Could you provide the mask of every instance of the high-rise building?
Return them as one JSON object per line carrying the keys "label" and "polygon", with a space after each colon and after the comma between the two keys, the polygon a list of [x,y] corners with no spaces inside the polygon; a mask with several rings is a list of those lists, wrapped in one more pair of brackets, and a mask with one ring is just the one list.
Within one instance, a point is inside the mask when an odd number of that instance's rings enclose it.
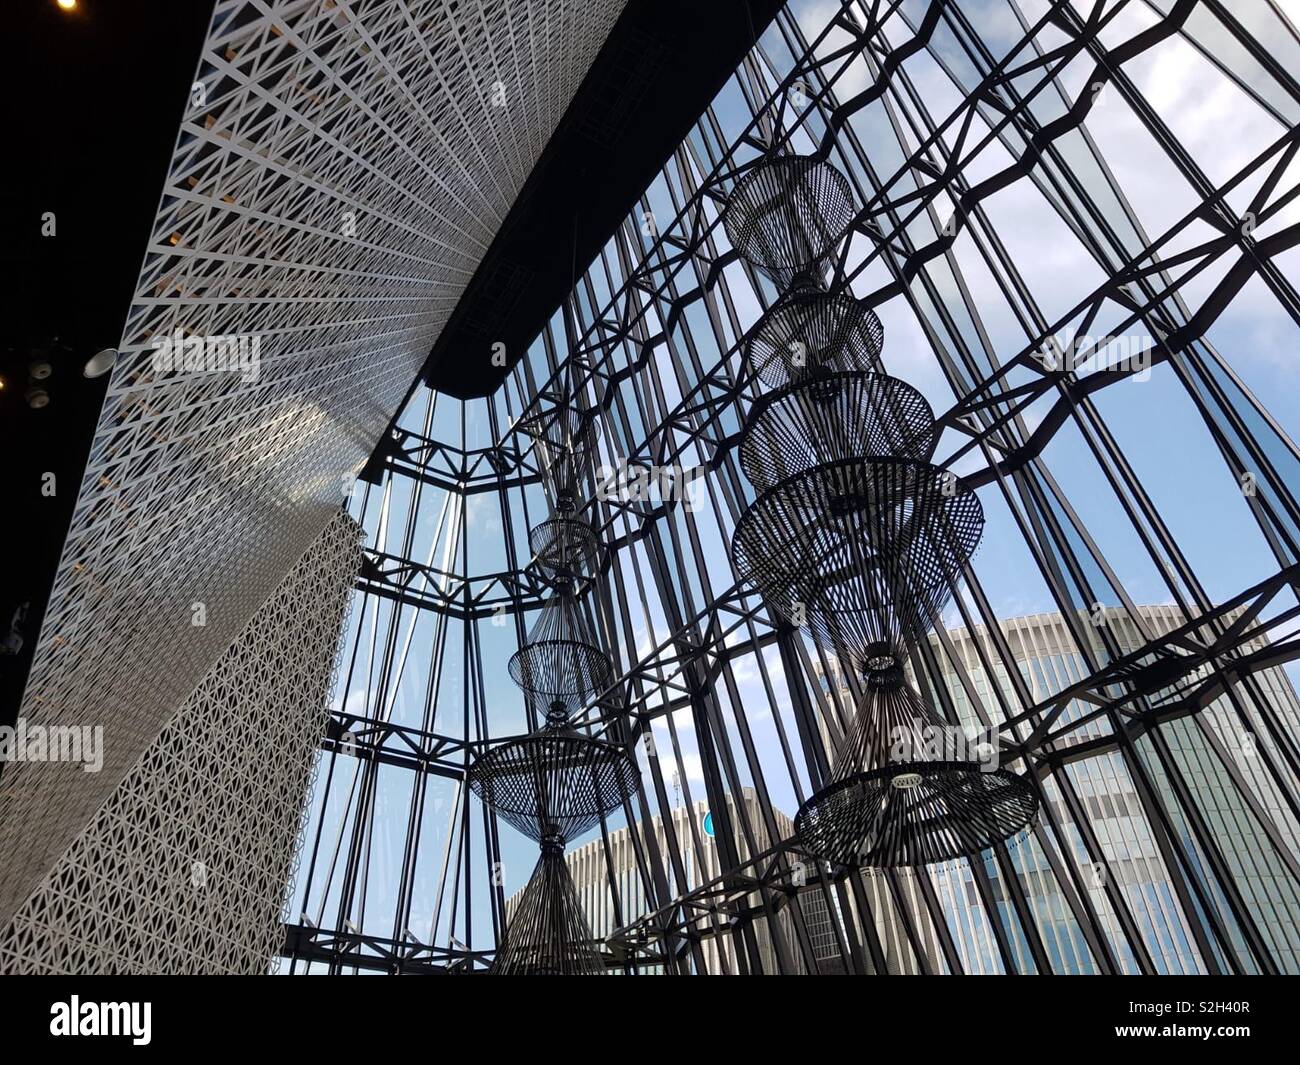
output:
{"label": "high-rise building", "polygon": [[[1239,718],[1227,697],[1219,696],[1194,721],[1184,718],[1169,729],[1169,754],[1196,798],[1196,813],[1210,829],[1212,844],[1247,894],[1251,915],[1288,973],[1300,970],[1300,893],[1287,868],[1300,856],[1296,820],[1274,780],[1264,771],[1257,745],[1275,748],[1258,723]],[[1200,972],[1204,966],[1186,932],[1186,920],[1173,893],[1164,860],[1144,822],[1142,802],[1122,758],[1113,752],[1073,764],[1072,774],[1084,815],[1104,846],[1107,864],[1092,866],[1081,844],[1074,850],[1093,904],[1103,914],[1108,908],[1106,879],[1111,876],[1135,915],[1147,948],[1162,973]],[[1034,700],[1046,700],[1077,685],[1086,675],[1085,661],[1073,634],[1059,614],[1039,614],[1005,620],[998,627]],[[1055,972],[1094,973],[1092,961],[1067,919],[1063,900],[1048,869],[1026,847],[1011,864],[1043,933]],[[928,873],[965,972],[997,972],[996,949],[980,911],[969,867],[953,864]],[[1004,664],[986,668],[997,657],[985,628],[947,630],[945,641],[931,636],[932,652],[951,654],[973,686],[974,702],[995,706],[994,689],[1012,706],[1016,697]],[[1140,649],[1151,636],[1175,632],[1187,619],[1173,606],[1139,606],[1135,621],[1117,609],[1083,613],[1084,631],[1100,640],[1099,629],[1107,629],[1124,653]],[[1280,722],[1291,735],[1300,734],[1300,701],[1284,669],[1272,667],[1254,675]],[[962,726],[974,733],[984,728],[956,668],[942,670],[944,692]],[[918,971],[917,954],[894,919],[876,920],[893,964],[901,971]],[[937,926],[921,921],[923,947],[931,967],[941,966]],[[867,877],[874,914],[894,913],[877,877]],[[1152,776],[1162,796],[1171,798],[1172,775],[1153,759]],[[1008,904],[996,863],[988,863],[987,874],[1000,905]],[[1060,795],[1048,795],[1054,814],[1067,824],[1076,817]],[[1070,744],[1086,743],[1106,734],[1095,722],[1083,728]],[[904,895],[915,915],[923,913],[915,883],[905,879]],[[827,690],[843,681],[833,662],[820,676]],[[1086,717],[1088,704],[1074,700],[1064,712],[1065,719]],[[1021,966],[1034,964],[1023,942],[1012,942]],[[1235,920],[1221,898],[1210,896],[1224,922]],[[823,741],[833,744],[831,724],[823,722]],[[1215,751],[1227,752],[1232,764],[1222,764]],[[1137,971],[1130,956],[1125,971]],[[1113,913],[1107,923],[1119,932]]]}
{"label": "high-rise building", "polygon": [[[786,968],[799,973],[824,973],[838,971],[842,967],[825,900],[818,892],[806,892],[791,902],[785,898],[769,899],[770,914],[752,920],[752,940],[721,933],[735,927],[733,912],[701,912],[697,926],[698,946],[682,949],[700,973],[719,975],[751,972],[774,973]],[[628,923],[645,916],[650,904],[641,886],[640,866],[646,859],[645,826],[639,823],[591,841],[566,856],[583,910],[596,937],[604,940]],[[689,806],[675,806],[668,822],[657,815],[652,821],[657,851],[675,856],[667,869],[675,888],[682,893],[705,888],[726,873],[718,854],[712,813],[702,799]],[[788,816],[775,808],[771,813],[775,839],[762,827],[754,843],[755,855],[745,851],[745,858],[754,857],[793,835],[793,824]],[[755,825],[764,821],[754,790],[744,789],[741,800]],[[809,952],[800,954],[801,941],[790,907],[798,906]],[[518,893],[507,900],[506,915],[510,919],[518,903]],[[749,950],[756,951],[759,964],[751,967]],[[774,940],[771,924],[778,924],[779,946]],[[784,965],[778,964],[778,951],[788,952]],[[617,895],[608,888],[611,878],[618,883]],[[729,796],[728,806],[734,818],[736,805]],[[762,906],[761,900],[751,896],[750,905]]]}

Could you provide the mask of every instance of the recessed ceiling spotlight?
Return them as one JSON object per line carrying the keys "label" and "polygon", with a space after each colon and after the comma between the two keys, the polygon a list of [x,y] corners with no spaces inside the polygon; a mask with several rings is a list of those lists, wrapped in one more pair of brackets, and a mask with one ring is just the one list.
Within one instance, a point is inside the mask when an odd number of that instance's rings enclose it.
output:
{"label": "recessed ceiling spotlight", "polygon": [[93,355],[86,363],[83,369],[84,376],[88,378],[97,378],[111,370],[116,360],[118,353],[115,348],[105,348]]}
{"label": "recessed ceiling spotlight", "polygon": [[71,11],[76,9],[77,5],[77,0],[56,0],[57,6],[64,11]]}
{"label": "recessed ceiling spotlight", "polygon": [[32,387],[27,390],[25,398],[29,406],[34,409],[41,409],[49,405],[50,399],[48,392],[44,388],[36,387]]}

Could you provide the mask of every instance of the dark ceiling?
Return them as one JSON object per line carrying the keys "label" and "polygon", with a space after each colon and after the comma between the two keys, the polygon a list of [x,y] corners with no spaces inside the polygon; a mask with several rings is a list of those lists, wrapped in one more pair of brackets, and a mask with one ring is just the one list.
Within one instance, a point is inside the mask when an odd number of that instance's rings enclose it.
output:
{"label": "dark ceiling", "polygon": [[[0,489],[8,517],[5,574],[0,583],[0,640],[19,638],[17,653],[0,653],[0,726],[14,719],[109,379],[84,377],[81,369],[94,352],[119,343],[213,5],[205,0],[81,0],[67,13],[52,0],[27,0],[5,7],[6,61],[0,69],[9,151],[3,170],[6,208],[0,254],[10,306],[0,362]],[[36,409],[27,402],[29,387],[43,388],[49,404]],[[32,364],[46,362],[52,372],[38,383],[29,380]]]}
{"label": "dark ceiling", "polygon": [[[773,0],[630,0],[429,356],[422,378],[432,387],[462,399],[493,394],[573,286],[576,270],[591,262],[765,28],[783,5]],[[504,343],[507,366],[493,366],[493,344]]]}

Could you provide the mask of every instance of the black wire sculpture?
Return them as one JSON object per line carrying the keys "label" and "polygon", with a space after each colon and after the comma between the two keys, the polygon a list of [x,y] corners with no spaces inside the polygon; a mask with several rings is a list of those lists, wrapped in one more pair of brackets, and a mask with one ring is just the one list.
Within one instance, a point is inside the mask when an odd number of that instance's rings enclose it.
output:
{"label": "black wire sculpture", "polygon": [[529,531],[529,544],[540,572],[557,586],[562,586],[593,575],[598,567],[600,556],[600,542],[594,529],[585,521],[564,512],[540,523]]}
{"label": "black wire sculpture", "polygon": [[595,695],[611,686],[614,678],[612,662],[600,647],[588,618],[570,583],[561,580],[556,586],[556,593],[543,604],[524,644],[509,660],[508,668],[513,681],[536,702],[552,710],[574,711]]}
{"label": "black wire sculpture", "polygon": [[515,428],[536,441],[535,451],[539,468],[556,510],[560,512],[572,511],[597,454],[598,434],[593,412],[564,403],[535,412],[520,420]]}
{"label": "black wire sculpture", "polygon": [[886,867],[920,865],[979,852],[1024,828],[1038,809],[1031,784],[984,758],[933,759],[933,738],[949,735],[938,718],[904,679],[905,646],[924,637],[939,616],[980,538],[984,518],[977,498],[943,470],[908,458],[849,459],[821,463],[783,480],[759,496],[737,523],[732,549],[737,574],[756,585],[772,607],[810,630],[812,637],[862,677],[864,690],[826,786],[803,804],[795,819],[796,834],[807,854],[840,865]]}
{"label": "black wire sculpture", "polygon": [[880,359],[883,346],[883,327],[877,315],[863,302],[846,293],[830,294],[813,285],[804,285],[787,292],[769,311],[752,332],[744,348],[744,359],[763,383],[772,388],[779,388],[826,372],[845,371],[878,372],[882,370]]}
{"label": "black wire sculpture", "polygon": [[935,424],[929,405],[917,390],[896,378],[876,373],[830,372],[812,380],[804,380],[760,397],[751,409],[739,453],[740,466],[756,489],[763,492],[786,478],[840,457],[899,457],[926,462],[935,447]]}
{"label": "black wire sculpture", "polygon": [[553,477],[557,513],[528,532],[537,568],[556,590],[543,606],[524,643],[508,662],[511,676],[546,722],[538,731],[493,746],[477,757],[467,773],[471,790],[502,819],[540,844],[542,852],[499,944],[490,973],[575,975],[603,973],[603,960],[584,915],[563,854],[566,842],[593,828],[608,813],[628,801],[638,785],[639,773],[626,748],[577,731],[570,716],[592,695],[613,684],[613,663],[600,647],[575,589],[577,581],[596,573],[601,543],[589,524],[576,516],[581,474],[594,449],[595,435],[587,416],[569,407],[557,407],[523,426],[535,438]]}
{"label": "black wire sculpture", "polygon": [[901,640],[923,637],[950,596],[952,586],[978,543],[984,520],[977,497],[937,467],[907,459],[873,458],[825,462],[787,478],[761,494],[737,522],[732,541],[732,559],[737,575],[755,585],[772,607],[796,624],[808,626],[815,638],[860,668],[883,655],[902,656]]}
{"label": "black wire sculpture", "polygon": [[857,212],[849,180],[831,164],[811,157],[788,154],[774,154],[761,161],[737,180],[722,212],[723,227],[732,246],[750,263],[784,289],[796,279],[814,274],[849,228]]}
{"label": "black wire sculpture", "polygon": [[541,856],[509,922],[490,971],[502,974],[592,974],[602,972],[604,966],[579,902],[563,853],[566,842],[589,830],[631,797],[639,781],[638,769],[626,749],[573,730],[562,712],[556,711],[541,730],[494,746],[478,757],[467,773],[471,790],[502,819],[541,845]]}
{"label": "black wire sculpture", "polygon": [[805,851],[814,857],[843,866],[885,868],[921,866],[973,855],[1023,833],[1037,813],[1038,803],[1032,787],[1020,776],[1001,767],[985,772],[969,761],[922,761],[886,766],[837,780],[814,795],[801,808],[795,820],[796,835]]}
{"label": "black wire sculpture", "polygon": [[618,807],[634,793],[639,777],[635,763],[623,747],[580,733],[558,716],[540,730],[492,746],[475,760],[469,774],[471,789],[500,816],[520,832],[539,842],[554,836],[563,844],[596,826],[603,815]]}
{"label": "black wire sculpture", "polygon": [[955,736],[905,679],[907,646],[925,638],[949,599],[982,534],[984,519],[978,500],[953,474],[929,463],[938,439],[932,410],[917,391],[882,372],[883,330],[875,313],[850,295],[824,293],[821,262],[853,220],[853,203],[847,181],[834,168],[806,157],[771,156],[737,182],[722,217],[731,244],[756,268],[789,290],[750,335],[744,359],[759,379],[774,390],[753,403],[740,449],[741,467],[759,494],[735,525],[731,557],[738,576],[754,585],[773,609],[801,627],[861,679],[853,720],[837,752],[828,783],[802,805],[795,820],[796,835],[807,854],[844,866],[911,867],[977,853],[1024,830],[1037,812],[1037,796],[1027,780],[996,765],[991,748],[975,758],[947,738]]}
{"label": "black wire sculpture", "polygon": [[539,860],[516,905],[489,972],[501,975],[601,975],[606,967],[597,948],[563,854],[563,846],[544,841]]}
{"label": "black wire sculpture", "polygon": [[864,670],[864,691],[834,764],[828,784],[802,805],[795,818],[796,836],[808,854],[838,865],[884,867],[925,865],[977,853],[1022,831],[1037,813],[1037,798],[1028,781],[996,764],[990,743],[972,753],[906,682],[901,664],[883,659]]}

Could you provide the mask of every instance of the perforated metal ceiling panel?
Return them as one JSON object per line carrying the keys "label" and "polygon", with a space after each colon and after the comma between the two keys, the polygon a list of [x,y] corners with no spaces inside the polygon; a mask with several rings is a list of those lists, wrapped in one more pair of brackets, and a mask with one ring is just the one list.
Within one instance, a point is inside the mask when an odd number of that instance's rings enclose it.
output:
{"label": "perforated metal ceiling panel", "polygon": [[341,511],[308,549],[198,685],[0,934],[0,973],[260,973],[283,942],[282,909],[316,750],[325,725],[339,635],[360,558],[360,528]]}
{"label": "perforated metal ceiling panel", "polygon": [[[398,404],[623,5],[617,0],[425,0],[258,2],[217,2],[177,142],[28,685],[22,715],[29,724],[103,724],[104,771],[84,774],[78,764],[11,763],[0,782],[0,923],[66,845],[332,515]],[[206,347],[227,368],[210,373],[162,368],[155,342],[178,336],[190,341],[242,337],[246,346]]]}

